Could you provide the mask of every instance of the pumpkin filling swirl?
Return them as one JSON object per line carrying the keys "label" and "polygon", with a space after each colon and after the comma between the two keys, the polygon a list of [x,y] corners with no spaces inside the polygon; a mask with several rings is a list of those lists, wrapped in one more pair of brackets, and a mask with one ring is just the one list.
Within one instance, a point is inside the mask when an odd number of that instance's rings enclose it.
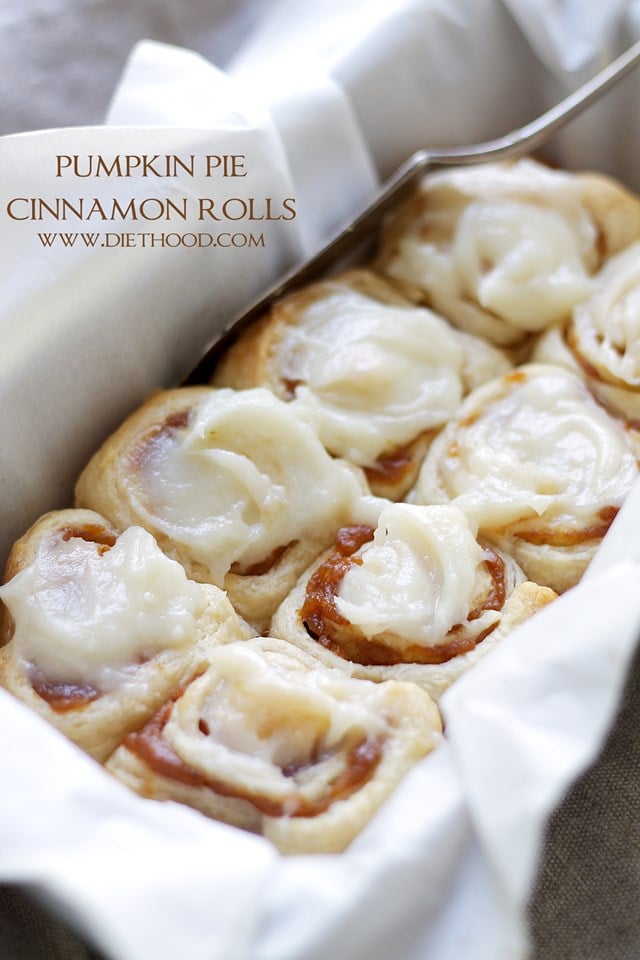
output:
{"label": "pumpkin filling swirl", "polygon": [[[499,618],[490,614],[502,610],[507,592],[505,563],[497,553],[476,543],[462,514],[452,507],[412,507],[406,504],[396,504],[384,510],[377,531],[361,526],[343,528],[331,553],[309,579],[300,615],[308,633],[323,646],[344,659],[364,665],[388,666],[401,663],[441,664],[470,651],[498,626]],[[388,596],[395,585],[400,595],[399,603],[415,609],[412,620],[401,621],[394,611],[356,616],[357,624],[344,614],[352,608],[357,615],[373,597],[376,604],[393,602]],[[398,543],[396,537],[401,531],[401,524],[409,515],[426,526],[432,539],[432,553],[419,553],[417,544]],[[356,570],[359,582],[351,586],[354,602],[345,601],[346,578]],[[457,550],[464,545],[468,552],[466,561]]]}

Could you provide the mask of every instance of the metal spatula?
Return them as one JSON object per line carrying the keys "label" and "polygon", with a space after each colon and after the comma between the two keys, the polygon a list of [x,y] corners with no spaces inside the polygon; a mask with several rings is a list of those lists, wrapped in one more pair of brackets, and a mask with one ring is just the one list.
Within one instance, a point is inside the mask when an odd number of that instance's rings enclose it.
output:
{"label": "metal spatula", "polygon": [[427,170],[442,165],[466,165],[517,157],[536,148],[615,85],[640,62],[640,40],[583,86],[533,121],[499,138],[473,145],[445,149],[421,150],[413,154],[381,187],[373,201],[315,255],[281,279],[242,314],[233,320],[206,350],[201,359],[186,379],[185,385],[208,382],[219,357],[250,323],[268,310],[273,302],[296,289],[329,273],[334,265],[342,260],[378,229],[384,216],[406,196],[413,191]]}

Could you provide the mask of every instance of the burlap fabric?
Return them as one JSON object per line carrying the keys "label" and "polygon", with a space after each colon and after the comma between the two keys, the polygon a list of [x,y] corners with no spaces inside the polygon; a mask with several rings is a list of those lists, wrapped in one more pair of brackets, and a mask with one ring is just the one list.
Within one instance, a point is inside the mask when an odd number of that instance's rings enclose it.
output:
{"label": "burlap fabric", "polygon": [[616,723],[605,744],[598,762],[574,786],[549,825],[545,852],[531,906],[531,922],[535,947],[532,960],[639,960],[640,952],[640,748],[640,656],[637,652]]}
{"label": "burlap fabric", "polygon": [[98,960],[98,955],[89,950],[80,939],[65,927],[61,921],[41,907],[18,888],[11,886],[0,886],[0,957],[4,960]]}

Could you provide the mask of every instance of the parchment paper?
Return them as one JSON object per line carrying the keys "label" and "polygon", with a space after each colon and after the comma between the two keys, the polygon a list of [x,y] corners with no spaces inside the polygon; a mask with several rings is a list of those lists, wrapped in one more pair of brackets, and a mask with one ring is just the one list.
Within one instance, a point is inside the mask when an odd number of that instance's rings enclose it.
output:
{"label": "parchment paper", "polygon": [[[58,153],[245,153],[252,158],[244,192],[298,197],[300,216],[294,223],[271,225],[268,251],[229,251],[224,260],[196,250],[44,250],[36,246],[37,224],[0,233],[0,337],[2,550],[42,511],[67,501],[73,478],[95,445],[151,388],[179,380],[213,330],[286,266],[313,248],[373,190],[376,173],[383,176],[417,147],[469,141],[503,132],[556,100],[632,40],[639,27],[638,4],[543,4],[517,0],[415,0],[396,3],[332,2],[311,8],[289,1],[278,8],[224,75],[189,52],[146,43],[136,49],[112,102],[107,126],[41,132],[0,140],[0,188],[3,204],[13,196],[43,196],[58,188],[50,161]],[[448,743],[411,772],[363,834],[341,856],[280,858],[263,840],[206,820],[184,807],[139,800],[35,716],[0,691],[0,719],[10,735],[0,753],[0,839],[0,881],[33,883],[113,960],[345,958],[416,960],[491,960],[526,956],[524,912],[535,878],[546,820],[570,785],[592,760],[611,724],[640,627],[637,530],[640,519],[640,493],[635,491],[584,583],[518,630],[444,697]],[[553,145],[554,155],[565,164],[603,168],[639,186],[633,155],[636,135],[632,122],[640,81],[634,76],[593,114],[580,120]],[[110,196],[123,185],[96,181],[96,196]],[[210,184],[177,181],[175,191],[205,191]],[[133,180],[128,193],[148,187]]]}

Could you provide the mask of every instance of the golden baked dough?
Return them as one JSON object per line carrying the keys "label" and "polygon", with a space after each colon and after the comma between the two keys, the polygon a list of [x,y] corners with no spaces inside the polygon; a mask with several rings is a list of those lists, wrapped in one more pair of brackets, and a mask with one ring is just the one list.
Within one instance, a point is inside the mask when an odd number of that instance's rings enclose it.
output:
{"label": "golden baked dough", "polygon": [[204,387],[174,390],[154,395],[109,438],[82,473],[76,488],[76,504],[98,510],[120,530],[137,523],[152,532],[162,549],[184,566],[189,577],[200,582],[210,582],[226,590],[236,610],[260,632],[267,627],[273,612],[299,575],[326,545],[367,489],[363,476],[351,466],[328,455],[311,429],[288,406],[264,389],[240,391]]}
{"label": "golden baked dough", "polygon": [[498,643],[510,630],[556,596],[553,591],[528,582],[512,558],[477,542],[464,514],[455,507],[394,504],[382,509],[376,530],[362,526],[344,527],[334,547],[321,556],[303,576],[272,618],[271,633],[318,657],[328,666],[345,670],[352,676],[378,681],[389,679],[415,682],[436,699],[462,674]]}
{"label": "golden baked dough", "polygon": [[385,273],[402,283],[402,288],[413,301],[429,305],[464,330],[487,337],[492,342],[503,345],[521,345],[529,335],[568,319],[574,306],[590,296],[591,276],[610,257],[640,238],[640,200],[617,183],[601,175],[552,170],[531,159],[441,171],[427,176],[416,194],[393,216],[383,234],[377,266]]}
{"label": "golden baked dough", "polygon": [[312,657],[279,639],[259,638],[213,650],[209,670],[190,684],[179,698],[169,702],[144,729],[128,737],[107,763],[108,770],[143,796],[181,801],[212,817],[261,833],[285,853],[334,852],[344,850],[412,765],[439,744],[441,727],[438,709],[426,693],[413,685],[393,682],[374,684],[350,678],[340,671],[328,670]]}
{"label": "golden baked dough", "polygon": [[296,409],[313,427],[329,452],[363,467],[374,494],[399,500],[414,483],[417,472],[433,434],[455,413],[465,393],[484,382],[507,371],[511,365],[505,354],[478,338],[462,334],[428,309],[415,307],[386,280],[363,268],[314,284],[277,302],[267,315],[251,326],[227,352],[216,369],[212,383],[239,388],[266,386]]}
{"label": "golden baked dough", "polygon": [[551,365],[529,364],[478,389],[467,398],[458,414],[433,443],[410,499],[418,503],[454,503],[472,517],[483,537],[513,556],[531,580],[561,592],[577,583],[639,474],[628,432],[595,402],[582,382],[568,371]]}
{"label": "golden baked dough", "polygon": [[175,691],[206,666],[209,650],[216,644],[249,636],[221,589],[188,581],[182,567],[162,554],[152,537],[140,528],[131,528],[119,537],[104,518],[89,510],[63,510],[43,516],[15,545],[8,562],[6,584],[0,590],[5,606],[1,633],[7,642],[0,650],[0,683],[98,760],[105,760],[127,733],[144,724]]}
{"label": "golden baked dough", "polygon": [[609,261],[596,277],[591,297],[575,308],[572,318],[567,325],[554,327],[543,335],[534,349],[533,360],[544,363],[554,363],[567,367],[583,379],[596,398],[614,415],[622,417],[637,430],[640,426],[640,243],[635,243]]}

